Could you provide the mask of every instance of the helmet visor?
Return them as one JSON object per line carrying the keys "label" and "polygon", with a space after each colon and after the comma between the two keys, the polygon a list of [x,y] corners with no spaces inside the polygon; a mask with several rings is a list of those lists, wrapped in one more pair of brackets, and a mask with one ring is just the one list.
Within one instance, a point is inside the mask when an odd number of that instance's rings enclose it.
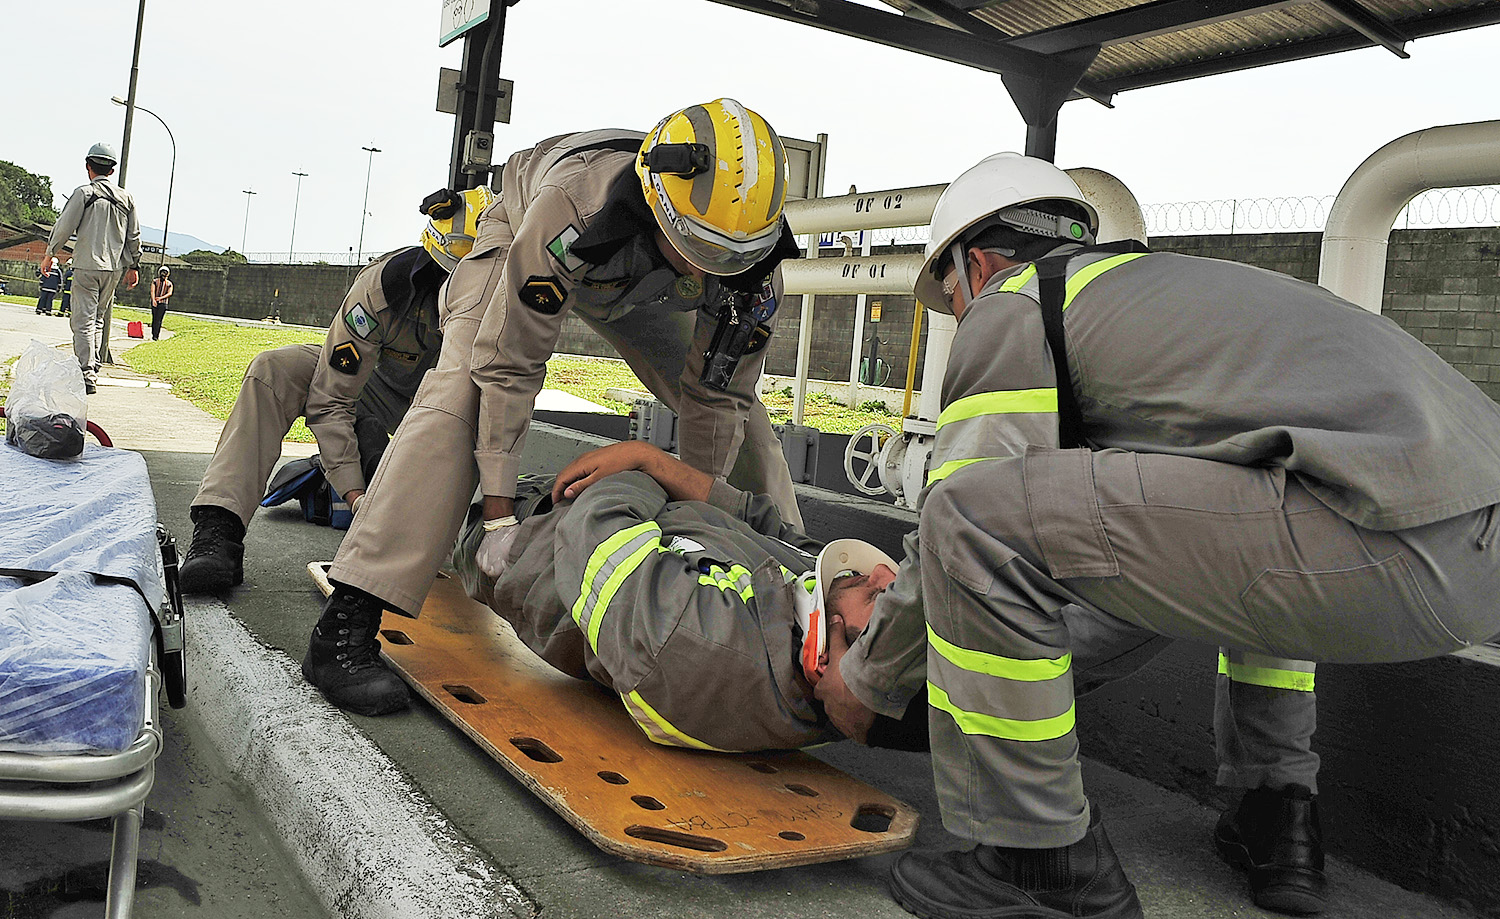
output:
{"label": "helmet visor", "polygon": [[694,266],[710,274],[728,276],[744,272],[762,260],[775,247],[782,226],[779,222],[772,224],[754,238],[736,239],[701,221],[680,213],[674,208],[658,177],[652,174],[650,179],[657,185],[653,208],[657,221],[673,247]]}

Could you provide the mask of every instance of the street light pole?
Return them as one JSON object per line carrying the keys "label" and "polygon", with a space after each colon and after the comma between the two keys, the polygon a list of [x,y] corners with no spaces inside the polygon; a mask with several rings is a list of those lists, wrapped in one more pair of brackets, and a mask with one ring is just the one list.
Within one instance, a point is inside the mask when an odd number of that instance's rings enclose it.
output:
{"label": "street light pole", "polygon": [[288,264],[294,262],[294,252],[295,230],[299,201],[300,203],[300,188],[302,181],[308,174],[300,171],[294,171],[292,174],[297,177],[297,182],[296,195],[294,198],[294,211],[292,220],[291,237],[289,244],[289,251]]}
{"label": "street light pole", "polygon": [[[242,234],[242,244],[241,255],[246,255],[245,250],[247,245],[248,223],[248,217],[250,206],[250,196],[257,194],[255,191],[247,189],[242,192],[247,195],[246,204],[244,226]],[[246,257],[248,262],[248,255]]]}
{"label": "street light pole", "polygon": [[[175,165],[176,153],[175,138],[166,122],[155,112],[137,103],[133,108],[148,113],[159,122],[167,132],[172,148],[171,168],[169,174],[169,190],[166,203],[166,211],[164,220],[162,250],[159,266],[163,265],[167,256],[168,238],[172,197],[175,180]],[[114,96],[111,101],[116,104],[128,107],[130,103],[118,96]]]}
{"label": "street light pole", "polygon": [[134,47],[126,108],[126,112],[120,157],[118,183],[121,188],[125,187],[128,169],[132,132],[136,93],[146,0],[140,0],[135,33]]}
{"label": "street light pole", "polygon": [[362,262],[362,252],[365,221],[367,214],[368,197],[374,154],[382,151],[373,145],[360,148],[369,153],[367,169],[367,180],[365,190],[364,201],[362,208],[361,227],[359,241],[359,249],[355,264]]}

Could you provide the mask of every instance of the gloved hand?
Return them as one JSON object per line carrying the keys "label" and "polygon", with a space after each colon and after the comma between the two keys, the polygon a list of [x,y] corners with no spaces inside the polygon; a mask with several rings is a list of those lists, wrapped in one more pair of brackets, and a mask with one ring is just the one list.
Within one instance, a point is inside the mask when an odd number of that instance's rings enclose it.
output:
{"label": "gloved hand", "polygon": [[514,516],[510,516],[491,521],[485,521],[485,534],[475,554],[475,562],[481,571],[490,577],[498,580],[505,572],[509,565],[508,558],[512,547],[519,533],[519,525]]}

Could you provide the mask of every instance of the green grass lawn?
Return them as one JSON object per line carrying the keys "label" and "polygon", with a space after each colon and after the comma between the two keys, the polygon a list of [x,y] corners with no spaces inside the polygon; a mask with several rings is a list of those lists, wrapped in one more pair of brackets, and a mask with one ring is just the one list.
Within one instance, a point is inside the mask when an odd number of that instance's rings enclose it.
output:
{"label": "green grass lawn", "polygon": [[[243,375],[251,359],[262,351],[291,344],[322,342],[324,332],[261,324],[244,325],[191,319],[168,312],[162,326],[173,333],[172,338],[141,343],[122,354],[123,361],[134,370],[155,376],[173,385],[174,393],[221,419],[226,419],[238,394]],[[555,357],[548,362],[545,386],[588,400],[619,414],[629,413],[631,405],[606,398],[606,389],[617,388],[639,391],[646,389],[622,361],[612,359]],[[855,410],[822,393],[809,393],[805,405],[804,424],[829,433],[850,433],[875,420],[897,427],[895,416],[873,403]],[[773,423],[790,422],[793,407],[790,387],[767,394],[764,400]],[[149,323],[149,312],[116,306],[115,316],[123,321],[137,320]],[[314,438],[299,419],[287,439],[311,444]],[[34,306],[36,299],[6,296],[5,301]]]}

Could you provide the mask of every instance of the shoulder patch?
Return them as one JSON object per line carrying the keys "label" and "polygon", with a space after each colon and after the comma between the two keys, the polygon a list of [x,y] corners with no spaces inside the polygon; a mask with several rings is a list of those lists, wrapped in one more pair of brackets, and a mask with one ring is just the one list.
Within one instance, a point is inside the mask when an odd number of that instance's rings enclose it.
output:
{"label": "shoulder patch", "polygon": [[580,231],[570,224],[552,240],[547,245],[547,249],[555,261],[567,272],[574,272],[583,267],[585,263],[583,259],[571,253],[571,245],[580,237]]}
{"label": "shoulder patch", "polygon": [[344,313],[344,321],[352,333],[362,339],[368,339],[379,327],[379,323],[375,316],[364,307],[362,303],[357,303]]}
{"label": "shoulder patch", "polygon": [[519,297],[526,304],[539,312],[553,316],[559,312],[566,298],[560,280],[555,276],[532,275],[520,288]]}
{"label": "shoulder patch", "polygon": [[335,347],[329,355],[329,364],[334,370],[352,376],[358,372],[361,362],[361,356],[356,346],[350,342],[345,342]]}

